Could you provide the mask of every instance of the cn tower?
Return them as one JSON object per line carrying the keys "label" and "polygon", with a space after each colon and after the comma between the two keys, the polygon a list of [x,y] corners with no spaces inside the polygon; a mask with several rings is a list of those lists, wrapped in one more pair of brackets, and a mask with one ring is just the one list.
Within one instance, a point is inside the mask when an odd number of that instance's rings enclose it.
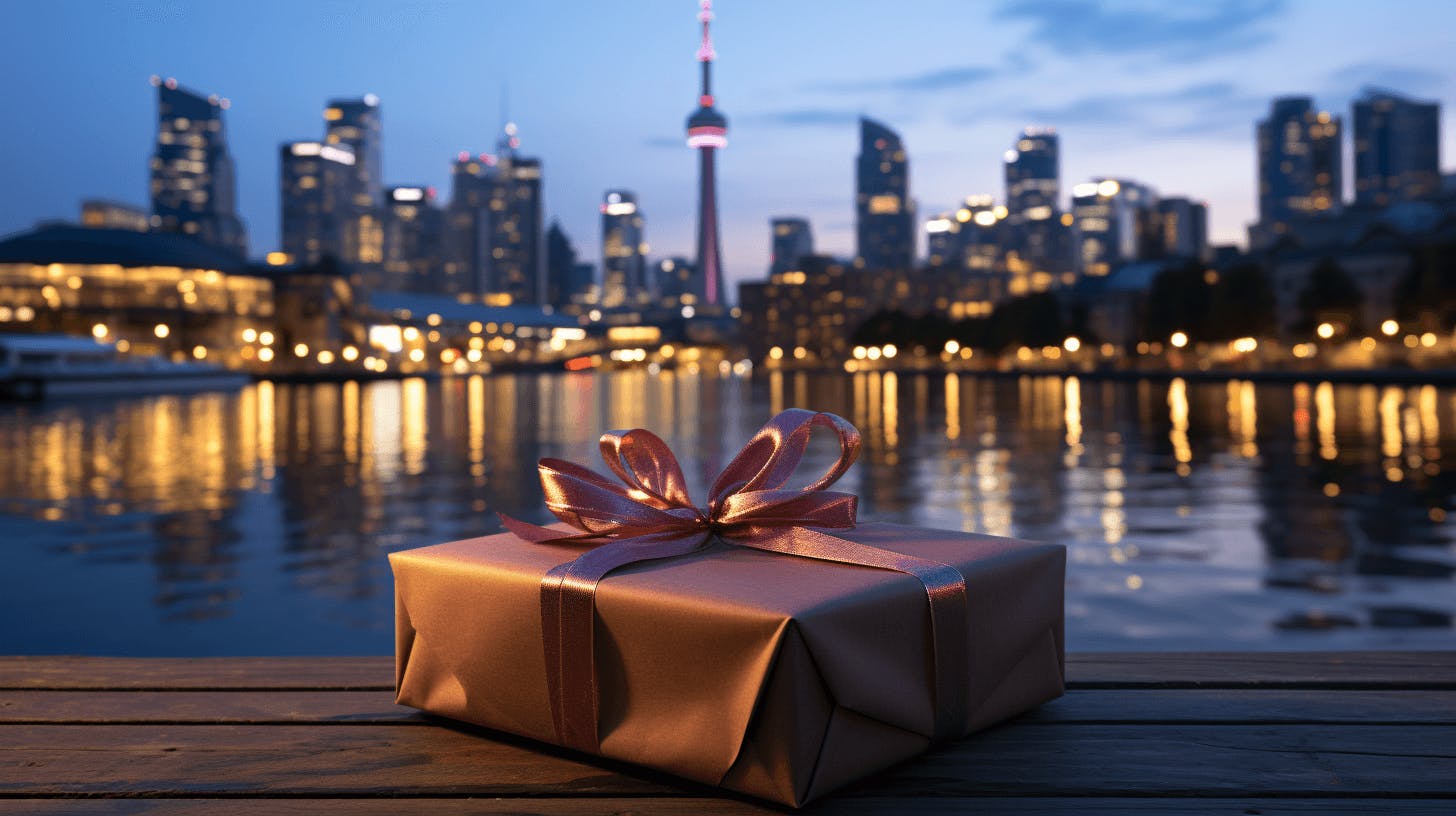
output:
{"label": "cn tower", "polygon": [[710,24],[713,18],[712,0],[701,0],[698,18],[702,26],[702,40],[696,56],[701,65],[701,89],[698,108],[687,119],[687,145],[699,152],[700,174],[696,262],[704,285],[703,297],[707,306],[718,307],[723,301],[722,263],[719,242],[715,179],[715,151],[726,146],[727,119],[713,107],[714,100],[711,87],[711,65],[716,56],[710,34]]}

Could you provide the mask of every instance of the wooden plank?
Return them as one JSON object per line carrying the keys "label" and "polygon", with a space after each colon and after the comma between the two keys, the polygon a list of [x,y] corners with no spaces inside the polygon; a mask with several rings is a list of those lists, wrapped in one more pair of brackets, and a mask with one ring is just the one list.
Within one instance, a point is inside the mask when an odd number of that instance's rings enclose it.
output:
{"label": "wooden plank", "polygon": [[392,690],[394,686],[394,659],[390,657],[327,657],[124,658],[77,656],[11,656],[0,658],[0,689],[52,688],[57,689],[157,689],[180,688],[213,689],[279,689]]}
{"label": "wooden plank", "polygon": [[[1456,690],[1456,651],[1426,652],[1197,653],[1074,653],[1068,656],[1068,681],[1073,688],[1284,687],[1331,688],[1419,688]],[[0,657],[0,689],[157,689],[180,688],[213,689],[315,689],[388,690],[393,688],[393,657],[126,658],[44,657]]]}
{"label": "wooden plank", "polygon": [[314,725],[250,726],[0,725],[0,797],[70,794],[172,796],[260,794],[279,795],[564,795],[679,795],[696,787],[691,784],[557,749],[536,750],[509,736],[463,728],[367,725],[346,728]]}
{"label": "wooden plank", "polygon": [[1075,654],[1068,657],[1068,685],[1078,688],[1176,688],[1199,687],[1222,688],[1267,687],[1336,689],[1395,688],[1456,690],[1456,651],[1433,651],[1425,652],[1319,652],[1297,653],[1280,652],[1204,653],[1101,653]]}
{"label": "wooden plank", "polygon": [[[501,816],[520,815],[603,816],[610,814],[650,816],[737,816],[741,814],[781,814],[786,811],[726,798],[646,798],[430,799],[120,799],[0,800],[0,813],[42,816],[105,816],[146,813],[158,816],[187,816],[225,812],[233,816],[308,816],[315,814],[362,816],[394,816],[414,812],[452,816]],[[1450,800],[1300,799],[1076,798],[1030,797],[1020,798],[830,797],[800,812],[822,816],[903,813],[922,815],[974,813],[978,816],[1025,816],[1029,814],[1085,814],[1112,816],[1123,814],[1179,814],[1183,816],[1239,816],[1246,813],[1267,816],[1366,816],[1383,813],[1392,816],[1451,816],[1453,804]]]}
{"label": "wooden plank", "polygon": [[[580,762],[567,752],[462,729],[363,724],[346,728],[314,725],[246,726],[7,725],[0,728],[0,794],[7,796],[101,795],[196,796],[205,794],[318,796],[407,795],[676,795],[709,790],[609,762]],[[1056,725],[1019,725],[999,728],[932,753],[857,786],[854,791],[879,795],[1196,796],[1456,796],[1456,741],[1450,728],[1440,726],[1332,725],[1111,725],[1085,729]]]}
{"label": "wooden plank", "polygon": [[426,723],[431,721],[416,710],[396,705],[393,691],[130,691],[22,690],[0,692],[0,723],[233,723],[256,724],[279,723]]}
{"label": "wooden plank", "polygon": [[1186,690],[1144,689],[1073,689],[1063,698],[1047,703],[1018,719],[1016,723],[1056,723],[1093,725],[1127,723],[1224,723],[1389,724],[1412,723],[1456,725],[1456,691],[1328,691],[1297,689],[1190,689]]}
{"label": "wooden plank", "polygon": [[[1121,723],[1416,723],[1456,725],[1456,691],[1373,691],[1112,689],[1108,690],[1076,690],[1023,716],[1018,723],[1110,724]],[[436,721],[412,709],[395,705],[392,691],[128,691],[24,690],[0,692],[0,723],[128,723],[133,724],[406,723],[429,724]]]}

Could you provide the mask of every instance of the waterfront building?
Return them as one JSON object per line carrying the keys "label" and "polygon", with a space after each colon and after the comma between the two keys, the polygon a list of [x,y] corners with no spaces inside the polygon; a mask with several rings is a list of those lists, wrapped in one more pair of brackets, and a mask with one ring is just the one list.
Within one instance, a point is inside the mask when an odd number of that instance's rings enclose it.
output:
{"label": "waterfront building", "polygon": [[1019,136],[1014,147],[1004,154],[1004,164],[1007,215],[1004,233],[1005,248],[1042,273],[1060,274],[1066,268],[1064,226],[1061,219],[1059,178],[1060,170],[1059,137],[1052,128],[1025,128]]}
{"label": "waterfront building", "polygon": [[793,268],[799,263],[799,259],[814,253],[812,230],[810,223],[807,219],[799,217],[780,217],[771,220],[771,262],[769,271],[770,275],[781,273]]}
{"label": "waterfront building", "polygon": [[1125,180],[1100,178],[1073,187],[1072,219],[1077,238],[1079,269],[1084,277],[1105,277],[1119,265],[1154,253],[1150,249],[1161,244],[1161,232],[1156,231],[1156,196],[1148,186]]}
{"label": "waterfront building", "polygon": [[697,109],[687,119],[687,145],[699,153],[699,183],[696,258],[692,268],[698,272],[697,291],[682,293],[691,295],[710,308],[722,307],[724,290],[718,215],[716,206],[715,153],[726,146],[727,119],[715,108],[711,82],[711,68],[716,55],[710,33],[710,24],[713,18],[712,0],[700,0],[698,18],[701,25],[701,39],[697,55],[701,68],[701,83]]}
{"label": "waterfront building", "polygon": [[546,304],[558,309],[565,309],[579,307],[594,301],[594,268],[592,264],[579,262],[577,252],[569,237],[558,221],[553,220],[547,231],[545,243],[546,269]]}
{"label": "waterfront building", "polygon": [[461,151],[452,165],[452,194],[446,217],[445,264],[440,288],[443,294],[472,296],[476,293],[485,291],[489,266],[488,261],[489,203],[492,191],[488,176],[490,167],[497,159],[487,153],[476,156]]}
{"label": "waterfront building", "polygon": [[651,285],[657,296],[659,305],[666,309],[679,310],[689,306],[687,314],[692,315],[703,305],[702,294],[705,290],[705,284],[698,268],[691,259],[679,256],[661,259],[652,265]]}
{"label": "waterfront building", "polygon": [[1439,193],[1442,185],[1439,156],[1440,132],[1440,107],[1438,102],[1419,102],[1390,92],[1370,90],[1353,102],[1355,198],[1357,204],[1383,207],[1396,202],[1429,198]]}
{"label": "waterfront building", "polygon": [[347,146],[356,158],[350,172],[352,179],[350,186],[352,197],[348,203],[360,212],[372,209],[381,202],[383,190],[382,155],[382,127],[381,110],[378,97],[371,93],[356,99],[335,99],[330,101],[324,111],[326,144],[337,146]]}
{"label": "waterfront building", "polygon": [[445,225],[445,214],[437,205],[435,188],[422,186],[394,186],[385,190],[385,205],[383,210],[385,291],[407,291],[437,294],[441,289],[443,261],[442,251]]}
{"label": "waterfront building", "polygon": [[1337,214],[1342,206],[1342,172],[1341,119],[1325,111],[1316,111],[1310,97],[1286,97],[1273,100],[1268,118],[1257,123],[1259,218],[1263,233],[1276,235],[1286,231],[1291,221],[1311,216]]}
{"label": "waterfront building", "polygon": [[1159,252],[1153,253],[1153,257],[1166,256],[1205,260],[1208,256],[1207,219],[1207,204],[1184,197],[1166,197],[1158,200],[1154,211],[1157,219],[1156,229],[1151,232],[1159,239]]}
{"label": "waterfront building", "polygon": [[244,364],[239,351],[241,332],[270,327],[274,314],[273,290],[268,281],[251,275],[243,259],[229,250],[207,245],[181,233],[51,224],[0,241],[0,331],[52,332],[95,337],[114,344],[123,351],[207,359],[234,365]]}
{"label": "waterfront building", "polygon": [[601,206],[602,266],[602,306],[608,308],[630,307],[644,304],[652,300],[646,279],[646,257],[648,246],[644,239],[644,219],[634,193],[621,189],[607,191]]}
{"label": "waterfront building", "polygon": [[1008,262],[1016,257],[1005,252],[1008,231],[1007,207],[995,204],[990,195],[967,196],[961,207],[941,214],[924,222],[928,251],[928,267],[953,288],[947,302],[936,302],[935,309],[949,313],[956,319],[988,312],[993,303],[1013,294],[1024,294],[1030,291],[1030,282],[1024,266],[1019,267],[1020,274],[1012,278]]}
{"label": "waterfront building", "polygon": [[514,123],[506,123],[497,153],[459,154],[452,169],[452,195],[447,218],[447,245],[443,291],[498,305],[513,303],[543,303],[547,297],[543,244],[542,164],[538,159],[519,156],[519,133]]}
{"label": "waterfront building", "polygon": [[316,141],[300,141],[282,144],[279,152],[280,182],[281,248],[295,263],[312,264],[327,256],[340,263],[348,259],[344,238],[344,229],[349,210],[347,199],[356,158],[350,146],[329,144]]}
{"label": "waterfront building", "polygon": [[496,163],[489,166],[485,178],[487,193],[485,278],[480,293],[498,303],[545,303],[546,290],[542,250],[543,231],[542,166],[539,159],[520,156],[517,125],[507,122],[498,150]]}
{"label": "waterfront building", "polygon": [[324,110],[325,130],[324,145],[348,149],[355,159],[339,177],[343,188],[339,193],[336,219],[339,225],[340,257],[357,283],[367,289],[386,288],[388,284],[383,273],[384,240],[381,216],[382,200],[382,125],[379,99],[371,93],[360,98],[331,100]]}
{"label": "waterfront building", "polygon": [[914,205],[909,196],[908,158],[900,136],[881,123],[865,118],[860,118],[860,152],[856,161],[856,201],[857,267],[887,270],[907,270],[913,267],[915,254]]}
{"label": "waterfront building", "polygon": [[117,202],[93,199],[83,200],[81,207],[81,225],[89,228],[124,229],[139,232],[150,231],[150,215],[145,209],[131,205]]}
{"label": "waterfront building", "polygon": [[206,96],[181,88],[175,79],[155,77],[151,79],[158,92],[158,130],[150,167],[151,227],[157,231],[180,233],[240,257],[247,256],[247,241],[244,226],[237,214],[234,164],[228,148],[223,112],[229,107],[228,101],[217,96]]}

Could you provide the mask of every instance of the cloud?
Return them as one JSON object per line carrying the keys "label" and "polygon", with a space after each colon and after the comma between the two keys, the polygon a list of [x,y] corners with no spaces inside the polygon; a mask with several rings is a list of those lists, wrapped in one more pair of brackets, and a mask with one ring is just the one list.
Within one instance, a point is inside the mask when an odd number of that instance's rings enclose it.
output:
{"label": "cloud", "polygon": [[745,123],[795,127],[837,127],[857,123],[862,114],[857,110],[818,108],[799,108],[747,114],[736,118]]}
{"label": "cloud", "polygon": [[1189,62],[1246,51],[1269,41],[1274,37],[1264,24],[1284,13],[1285,0],[1233,0],[1218,4],[1138,2],[1113,4],[1090,0],[1020,0],[1004,4],[996,13],[996,19],[1030,23],[1029,41],[1071,56],[1153,53],[1170,62]]}
{"label": "cloud", "polygon": [[650,137],[644,140],[643,145],[650,149],[681,149],[684,145],[684,137]]}
{"label": "cloud", "polygon": [[1246,138],[1253,120],[1268,99],[1243,92],[1237,85],[1227,81],[1208,81],[1175,88],[1137,93],[1105,93],[1075,97],[1056,104],[1006,109],[1011,116],[1022,122],[1060,127],[1079,126],[1112,126],[1123,129],[1134,128],[1142,135],[1152,137],[1220,136]]}
{"label": "cloud", "polygon": [[1142,93],[1119,93],[1097,94],[1076,98],[1060,104],[1044,107],[1030,107],[1022,109],[1021,113],[1028,118],[1053,124],[1116,123],[1125,124],[1141,122],[1149,113],[1175,107],[1206,107],[1223,103],[1234,97],[1237,91],[1231,83],[1215,81],[1195,84],[1175,89]]}
{"label": "cloud", "polygon": [[950,67],[916,74],[890,78],[821,83],[810,86],[810,90],[819,90],[850,93],[889,91],[913,92],[920,91],[941,91],[983,83],[997,76],[999,72],[994,68],[982,65],[967,65]]}
{"label": "cloud", "polygon": [[1353,94],[1362,89],[1371,87],[1400,92],[1435,92],[1443,88],[1453,78],[1450,73],[1413,66],[1374,62],[1362,62],[1348,65],[1329,73],[1329,81],[1339,89],[1341,94]]}

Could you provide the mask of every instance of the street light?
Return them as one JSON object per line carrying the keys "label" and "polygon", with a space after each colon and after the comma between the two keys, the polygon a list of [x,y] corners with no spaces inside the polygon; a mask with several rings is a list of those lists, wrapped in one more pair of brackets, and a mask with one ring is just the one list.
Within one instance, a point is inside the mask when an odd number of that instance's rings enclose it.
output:
{"label": "street light", "polygon": [[1183,331],[1175,331],[1170,337],[1170,344],[1176,348],[1184,348],[1188,343],[1188,336]]}
{"label": "street light", "polygon": [[1335,331],[1334,326],[1326,321],[1317,325],[1316,334],[1323,339],[1329,339],[1334,335]]}
{"label": "street light", "polygon": [[1064,340],[1063,347],[1068,353],[1075,353],[1080,349],[1081,345],[1080,339],[1074,336],[1069,336]]}
{"label": "street light", "polygon": [[1393,319],[1387,319],[1381,323],[1381,332],[1387,336],[1395,336],[1399,331],[1399,325],[1397,321]]}

